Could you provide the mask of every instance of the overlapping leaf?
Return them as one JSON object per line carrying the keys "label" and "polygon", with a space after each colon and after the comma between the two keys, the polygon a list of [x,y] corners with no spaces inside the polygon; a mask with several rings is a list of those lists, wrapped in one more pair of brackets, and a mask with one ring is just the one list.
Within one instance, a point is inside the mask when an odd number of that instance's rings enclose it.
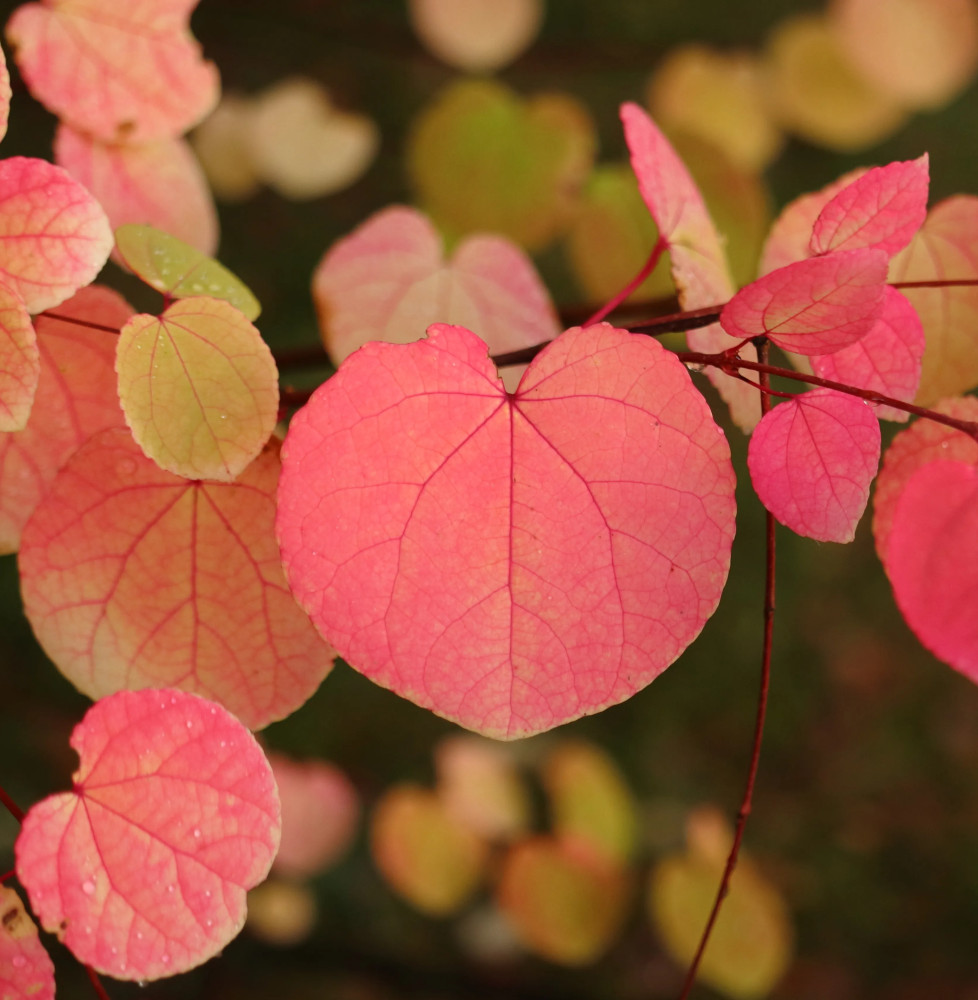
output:
{"label": "overlapping leaf", "polygon": [[29,810],[16,843],[17,873],[44,928],[59,936],[80,961],[117,978],[135,980],[156,979],[185,971],[216,955],[245,923],[245,891],[265,878],[279,843],[279,803],[271,770],[254,738],[232,715],[219,706],[185,692],[158,690],[119,693],[92,706],[70,740],[81,761],[70,792],[50,796]]}
{"label": "overlapping leaf", "polygon": [[124,688],[179,687],[218,700],[254,729],[290,714],[310,697],[329,669],[332,655],[287,591],[273,534],[274,497],[279,471],[278,448],[272,443],[234,484],[190,481],[165,472],[144,456],[125,430],[113,430],[92,438],[63,467],[23,533],[20,564],[25,610],[42,645],[59,668],[78,688],[95,699]]}
{"label": "overlapping leaf", "polygon": [[54,966],[39,937],[37,927],[26,912],[23,902],[13,889],[0,884],[0,995],[6,1000],[53,1000],[55,993]]}
{"label": "overlapping leaf", "polygon": [[221,299],[202,297],[174,301],[160,317],[138,314],[125,325],[118,339],[116,362],[120,400],[127,422],[142,450],[165,470],[193,479],[233,480],[258,455],[274,428],[278,410],[278,373],[270,351],[255,327],[235,307]]}
{"label": "overlapping leaf", "polygon": [[7,128],[11,95],[10,80],[5,56],[1,47],[0,50],[0,139],[2,139],[6,133]]}
{"label": "overlapping leaf", "polygon": [[827,389],[815,389],[774,407],[760,422],[749,444],[748,463],[754,488],[765,507],[782,523],[799,534],[824,541],[847,542],[853,539],[856,527],[868,500],[869,488],[878,466],[880,451],[880,429],[873,411],[861,400]]}
{"label": "overlapping leaf", "polygon": [[654,342],[602,324],[565,333],[533,360],[514,396],[503,392],[482,340],[463,328],[435,325],[426,340],[409,345],[370,344],[351,356],[293,420],[286,443],[277,524],[290,583],[301,604],[345,659],[372,679],[472,729],[507,739],[538,732],[625,699],[658,675],[691,642],[715,607],[726,576],[733,525],[733,479],[726,442],[680,362]]}
{"label": "overlapping leaf", "polygon": [[204,117],[217,101],[219,84],[215,66],[201,59],[200,48],[188,30],[189,13],[197,3],[186,0],[142,0],[120,4],[114,0],[46,0],[42,3],[27,3],[16,10],[7,25],[6,33],[23,76],[35,97],[66,123],[105,142],[142,142],[178,136]]}
{"label": "overlapping leaf", "polygon": [[0,282],[0,433],[24,430],[29,418],[38,384],[41,363],[34,326],[23,300],[7,286]]}

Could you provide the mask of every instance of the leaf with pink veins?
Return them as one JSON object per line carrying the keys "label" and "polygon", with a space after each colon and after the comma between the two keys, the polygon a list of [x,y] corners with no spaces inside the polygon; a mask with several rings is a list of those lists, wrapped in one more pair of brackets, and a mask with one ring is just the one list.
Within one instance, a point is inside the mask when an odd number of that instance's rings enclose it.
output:
{"label": "leaf with pink veins", "polygon": [[284,448],[277,528],[292,590],[320,630],[352,666],[385,687],[473,730],[505,740],[530,735],[623,701],[657,677],[686,648],[715,609],[725,580],[734,525],[733,474],[726,441],[680,361],[652,340],[601,324],[564,332],[531,362],[515,395],[504,392],[482,340],[464,328],[437,324],[425,340],[407,345],[369,344],[351,356],[293,419]]}
{"label": "leaf with pink veins", "polygon": [[[0,433],[0,554],[17,551],[24,524],[48,489],[56,473],[69,455],[91,435],[108,427],[124,427],[123,413],[118,401],[114,363],[116,343],[112,333],[43,314],[35,318],[41,372],[30,418],[22,432]],[[86,286],[57,308],[58,315],[119,330],[134,311],[115,291],[100,286]]]}
{"label": "leaf with pink veins", "polygon": [[91,438],[63,467],[24,530],[19,561],[25,612],[42,646],[61,672],[84,693],[95,699],[125,688],[179,687],[219,701],[254,729],[291,714],[311,696],[329,670],[334,653],[322,641],[287,589],[274,532],[275,496],[280,466],[277,442],[271,443],[234,484],[192,481],[165,472],[144,456],[127,431],[111,430]]}
{"label": "leaf with pink veins", "polygon": [[23,903],[16,891],[0,884],[0,995],[6,1000],[54,1000],[55,992],[54,966],[50,957],[40,940],[36,925],[26,911]]}
{"label": "leaf with pink veins", "polygon": [[[823,378],[874,391],[910,403],[916,394],[920,379],[922,358],[925,344],[923,328],[915,309],[898,290],[886,286],[880,316],[867,334],[854,344],[833,353],[813,357],[811,362],[814,373]],[[891,406],[873,404],[879,418],[904,422],[910,417],[907,412]]]}
{"label": "leaf with pink veins", "polygon": [[854,344],[872,328],[880,314],[886,283],[888,259],[882,250],[863,249],[840,251],[799,261],[767,274],[740,290],[722,310],[720,324],[733,338],[746,339],[765,335],[780,348],[806,355],[826,354]]}
{"label": "leaf with pink veins", "polygon": [[[624,103],[620,112],[633,167],[643,199],[669,248],[671,269],[681,306],[685,310],[721,306],[731,298],[735,291],[721,242],[698,188],[671,144],[643,110],[633,103]],[[750,431],[761,417],[757,388],[712,367],[704,372],[730,407],[732,419],[743,431]],[[687,341],[691,350],[707,353],[718,353],[737,346],[737,339],[728,336],[717,323],[687,332]],[[753,345],[745,345],[740,352],[743,358],[756,362],[757,354]]]}
{"label": "leaf with pink veins", "polygon": [[201,58],[200,47],[188,29],[189,14],[197,2],[161,0],[46,0],[19,6],[6,25],[6,37],[13,50],[19,68],[33,96],[67,124],[104,142],[143,142],[176,137],[202,120],[218,101],[220,81],[215,66]]}
{"label": "leaf with pink veins", "polygon": [[892,163],[869,170],[834,195],[822,209],[814,224],[811,240],[811,250],[818,255],[832,251],[866,248],[878,248],[890,256],[907,246],[925,220],[929,185],[929,160],[926,153],[916,160]]}
{"label": "leaf with pink veins", "polygon": [[135,145],[111,145],[97,141],[63,124],[57,130],[54,145],[55,160],[92,193],[105,210],[113,230],[125,224],[147,224],[169,233],[207,255],[213,254],[218,244],[218,223],[216,209],[204,174],[187,142],[177,138]]}
{"label": "leaf with pink veins", "polygon": [[822,541],[851,542],[868,499],[870,485],[878,467],[881,441],[878,420],[864,401],[829,389],[814,389],[778,405],[762,418],[749,443],[748,464],[754,488],[765,507],[784,525],[801,535]]}
{"label": "leaf with pink veins", "polygon": [[888,545],[886,567],[899,608],[915,635],[933,654],[978,684],[978,617],[974,614],[978,595],[978,471],[974,464],[939,460],[922,465],[910,477],[898,498]]}
{"label": "leaf with pink veins", "polygon": [[34,327],[26,307],[19,295],[0,282],[0,433],[21,431],[27,425],[40,376],[40,356]]}
{"label": "leaf with pink veins", "polygon": [[57,935],[80,961],[105,974],[127,980],[154,980],[189,970],[219,953],[245,924],[246,891],[266,878],[280,838],[280,807],[271,769],[252,734],[224,708],[185,692],[169,690],[119,692],[91,707],[73,733],[71,743],[81,759],[70,791],[50,796],[29,810],[15,845],[17,873],[44,928]]}
{"label": "leaf with pink veins", "polygon": [[13,157],[0,161],[0,280],[21,296],[29,312],[36,313],[59,304],[95,278],[107,259],[114,241],[105,213],[93,196],[63,169],[40,159]]}

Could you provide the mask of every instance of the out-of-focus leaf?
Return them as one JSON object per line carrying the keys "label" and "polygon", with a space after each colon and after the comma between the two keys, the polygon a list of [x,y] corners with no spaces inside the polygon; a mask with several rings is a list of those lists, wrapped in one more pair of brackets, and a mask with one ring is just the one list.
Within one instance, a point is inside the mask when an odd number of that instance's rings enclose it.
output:
{"label": "out-of-focus leaf", "polygon": [[55,1000],[54,966],[40,939],[36,925],[27,913],[20,896],[12,889],[0,884],[0,995],[5,1000]]}
{"label": "out-of-focus leaf", "polygon": [[10,79],[5,56],[1,47],[0,49],[0,140],[5,136],[7,128],[11,95]]}
{"label": "out-of-focus leaf", "polygon": [[258,191],[261,182],[251,158],[248,136],[253,100],[225,92],[220,103],[192,134],[191,142],[216,198],[228,201],[243,201]]}
{"label": "out-of-focus leaf", "polygon": [[247,931],[264,943],[279,947],[291,947],[306,941],[313,932],[318,914],[318,907],[315,893],[309,886],[271,877],[248,893]]}

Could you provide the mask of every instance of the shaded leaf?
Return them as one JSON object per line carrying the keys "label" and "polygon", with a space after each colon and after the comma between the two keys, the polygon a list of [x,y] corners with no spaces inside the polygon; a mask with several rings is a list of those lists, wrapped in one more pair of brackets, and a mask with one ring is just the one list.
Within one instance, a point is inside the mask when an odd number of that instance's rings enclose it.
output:
{"label": "shaded leaf", "polygon": [[310,697],[328,670],[333,653],[323,643],[286,588],[272,529],[279,464],[276,444],[272,443],[234,484],[190,481],[163,471],[143,455],[126,430],[114,430],[93,437],[64,466],[24,530],[20,561],[25,610],[43,647],[62,672],[82,691],[95,699],[124,688],[180,687],[219,701],[251,727],[258,728],[290,714]]}
{"label": "shaded leaf", "polygon": [[279,803],[270,768],[253,736],[224,708],[182,691],[119,692],[93,706],[73,732],[71,743],[81,760],[70,791],[50,796],[29,810],[15,846],[17,873],[44,928],[58,936],[80,961],[118,979],[154,980],[191,969],[217,954],[239,931],[245,919],[245,891],[266,877],[280,837]]}
{"label": "shaded leaf", "polygon": [[829,389],[813,389],[776,406],[760,422],[748,446],[748,464],[753,485],[763,504],[779,521],[800,535],[823,541],[850,542],[868,500],[870,484],[877,471],[880,452],[880,429],[872,409],[863,401]]}
{"label": "shaded leaf", "polygon": [[40,939],[36,925],[27,913],[23,903],[16,891],[0,884],[0,995],[6,1000],[53,1000],[55,993],[54,966]]}
{"label": "shaded leaf", "polygon": [[307,885],[274,878],[270,878],[249,892],[246,928],[251,935],[268,944],[279,947],[291,947],[301,943],[310,937],[315,927],[318,914],[318,907],[314,891]]}
{"label": "shaded leaf", "polygon": [[175,301],[158,317],[140,313],[125,325],[118,339],[116,362],[120,401],[129,427],[143,451],[163,468],[187,478],[232,481],[259,453],[274,429],[278,410],[278,373],[270,351],[256,328],[234,306],[221,299],[199,297]]}
{"label": "shaded leaf", "polygon": [[[653,341],[602,324],[566,332],[532,361],[515,396],[504,393],[481,340],[464,328],[435,325],[427,340],[408,345],[369,344],[350,357],[292,422],[284,450],[277,527],[293,593],[345,659],[370,678],[427,708],[487,735],[512,738],[538,732],[623,700],[656,677],[693,639],[715,607],[725,579],[733,527],[733,478],[726,441],[679,361]],[[608,450],[609,438],[624,444]]]}
{"label": "shaded leaf", "polygon": [[261,183],[251,159],[248,136],[253,101],[235,94],[225,93],[218,105],[193,133],[191,139],[195,152],[217,198],[227,201],[242,201],[257,193]]}
{"label": "shaded leaf", "polygon": [[0,433],[23,430],[28,421],[36,392],[40,373],[40,356],[34,327],[22,298],[0,282]]}

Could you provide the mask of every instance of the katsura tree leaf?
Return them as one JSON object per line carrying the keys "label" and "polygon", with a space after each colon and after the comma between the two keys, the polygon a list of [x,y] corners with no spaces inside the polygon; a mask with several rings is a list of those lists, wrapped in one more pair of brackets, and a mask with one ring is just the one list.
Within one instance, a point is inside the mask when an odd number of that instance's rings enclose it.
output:
{"label": "katsura tree leaf", "polygon": [[[905,289],[904,293],[917,311],[924,328],[926,344],[920,385],[915,402],[928,407],[941,397],[958,395],[978,385],[978,339],[973,335],[978,323],[978,286],[945,287]],[[978,197],[959,195],[942,201],[932,209],[910,245],[893,260],[890,271],[891,282],[978,279]]]}
{"label": "katsura tree leaf", "polygon": [[928,155],[924,154],[915,161],[895,162],[867,171],[836,193],[822,209],[814,223],[810,249],[815,253],[871,247],[885,251],[890,256],[907,246],[925,220],[929,183]]}
{"label": "katsura tree leaf", "polygon": [[301,943],[309,938],[316,926],[319,910],[315,893],[309,885],[272,877],[248,893],[248,907],[246,930],[252,936],[262,941],[278,947],[290,947]]}
{"label": "katsura tree leaf", "polygon": [[940,460],[925,463],[910,476],[897,501],[888,541],[885,567],[898,605],[906,621],[923,645],[972,681],[978,683],[978,619],[974,614],[978,593],[978,470],[974,464]]}
{"label": "katsura tree leaf", "polygon": [[493,353],[502,353],[537,344],[555,337],[560,330],[553,304],[529,257],[516,245],[500,236],[478,235],[466,238],[446,262],[441,237],[423,214],[409,207],[393,206],[375,214],[350,235],[331,246],[314,273],[312,290],[325,346],[336,364],[370,340],[405,343],[421,338],[430,324],[440,322],[464,325],[478,332]]}
{"label": "katsura tree leaf", "polygon": [[388,789],[375,806],[370,825],[370,847],[374,862],[384,878],[394,891],[417,909],[432,916],[443,916],[455,912],[469,900],[483,880],[488,856],[487,844],[467,826],[449,812],[446,806],[434,792],[414,785],[402,784]]}
{"label": "katsura tree leaf", "polygon": [[1,47],[0,49],[0,140],[4,137],[7,130],[11,94],[10,79],[5,56]]}
{"label": "katsura tree leaf", "polygon": [[578,194],[592,166],[595,144],[594,125],[585,107],[568,95],[544,94],[525,100],[500,83],[487,79],[468,79],[450,85],[414,123],[408,145],[408,169],[420,203],[442,227],[453,233],[496,232],[533,251],[545,247],[567,227],[576,205]]}
{"label": "katsura tree leaf", "polygon": [[217,107],[194,131],[191,137],[194,150],[217,198],[227,201],[242,201],[257,193],[261,183],[252,160],[249,137],[251,113],[253,108],[253,100],[231,93],[225,93]]}
{"label": "katsura tree leaf", "polygon": [[78,959],[102,973],[129,980],[153,980],[185,971],[213,957],[237,934],[245,920],[245,891],[265,878],[278,846],[280,830],[279,802],[270,767],[253,736],[226,709],[186,692],[167,690],[116,693],[93,706],[73,732],[71,743],[81,760],[70,791],[47,797],[28,812],[15,846],[17,871],[44,929],[57,934]]}
{"label": "katsura tree leaf", "polygon": [[823,541],[850,542],[868,500],[869,488],[878,468],[881,438],[879,424],[871,408],[864,401],[829,389],[814,389],[778,405],[762,418],[749,443],[748,464],[754,488],[765,507],[783,524],[800,535]]}
{"label": "katsura tree leaf", "polygon": [[783,349],[807,355],[827,354],[853,344],[869,331],[880,314],[886,282],[888,261],[883,250],[861,249],[839,251],[798,261],[765,275],[739,291],[723,308],[720,320],[722,327],[733,337],[743,340],[763,335]]}
{"label": "katsura tree leaf", "polygon": [[41,365],[35,330],[29,313],[21,297],[6,285],[0,282],[0,433],[20,431],[27,425],[37,388]]}
{"label": "katsura tree leaf", "polygon": [[503,739],[529,735],[622,701],[653,680],[692,641],[714,609],[725,581],[734,522],[733,475],[726,441],[681,363],[652,340],[601,324],[564,333],[531,362],[515,395],[504,392],[482,341],[465,328],[434,325],[427,340],[408,345],[369,344],[353,355],[294,418],[286,441],[277,525],[290,583],[299,601],[348,662],[376,682],[471,729]]}
{"label": "katsura tree leaf", "polygon": [[347,775],[336,765],[320,760],[297,761],[278,753],[269,753],[268,757],[279,792],[282,814],[282,836],[278,853],[273,864],[273,872],[288,878],[307,878],[323,871],[337,861],[351,846],[360,818],[360,804],[358,795]]}
{"label": "katsura tree leaf", "polygon": [[[880,315],[868,333],[852,345],[830,354],[814,356],[811,361],[814,373],[824,378],[875,391],[908,402],[912,401],[918,390],[925,343],[923,327],[915,309],[898,290],[886,286]],[[910,414],[894,407],[872,404],[879,418],[905,422]]]}
{"label": "katsura tree leaf", "polygon": [[[621,115],[632,164],[643,199],[669,248],[672,273],[682,308],[689,309],[722,305],[734,294],[734,288],[720,240],[697,186],[673,148],[645,112],[635,104],[627,103],[621,106]],[[733,421],[745,431],[751,430],[760,417],[760,405],[756,389],[713,368],[705,372],[730,407]],[[686,334],[691,350],[717,352],[736,346],[737,341],[729,336],[716,324]],[[743,348],[743,357],[756,361],[756,351],[751,344]]]}
{"label": "katsura tree leaf", "polygon": [[278,410],[278,373],[270,351],[257,329],[233,305],[221,299],[201,297],[174,301],[161,316],[138,314],[127,323],[118,338],[116,364],[120,400],[127,422],[142,450],[162,468],[188,478],[232,481],[259,453],[274,429]]}
{"label": "katsura tree leaf", "polygon": [[39,159],[13,157],[0,161],[0,280],[20,295],[30,312],[35,313],[59,304],[93,280],[107,259],[112,246],[112,235],[104,212],[92,195],[63,169]]}
{"label": "katsura tree leaf", "polygon": [[[117,396],[114,367],[115,339],[110,333],[42,315],[35,318],[40,365],[40,375],[31,416],[24,431],[0,435],[0,554],[18,550],[22,528],[68,456],[92,434],[110,427],[124,427],[124,420]],[[119,329],[134,311],[114,290],[96,286],[86,286],[57,308],[57,314]]]}
{"label": "katsura tree leaf", "polygon": [[104,142],[143,142],[178,136],[204,117],[218,100],[219,82],[215,66],[201,59],[200,47],[188,29],[189,15],[196,3],[185,0],[143,0],[121,4],[114,0],[46,0],[20,6],[7,23],[6,35],[31,94],[62,120]]}
{"label": "katsura tree leaf", "polygon": [[272,442],[234,484],[192,481],[165,472],[144,456],[125,430],[113,430],[90,439],[63,467],[23,532],[20,562],[25,611],[43,647],[62,672],[82,691],[95,699],[122,689],[177,686],[219,701],[254,729],[291,714],[310,697],[328,671],[334,652],[325,646],[287,590],[272,530],[279,465],[277,442]]}
{"label": "katsura tree leaf", "polygon": [[36,925],[27,913],[21,898],[15,890],[0,884],[0,995],[6,1000],[53,1000],[55,993],[54,967],[52,961],[40,940]]}
{"label": "katsura tree leaf", "polygon": [[204,296],[226,300],[252,322],[260,315],[261,308],[258,301],[243,282],[222,265],[186,243],[149,225],[128,224],[118,228],[115,234],[116,248],[124,264],[145,282],[168,297],[177,299]]}
{"label": "katsura tree leaf", "polygon": [[[941,460],[978,465],[978,442],[966,433],[929,420],[920,420],[895,436],[886,453],[875,487],[873,530],[878,555],[885,568],[887,563],[889,538],[894,515],[899,498],[906,484],[917,470],[930,463]],[[938,401],[934,407],[938,411],[961,420],[978,421],[978,399],[970,397]]]}
{"label": "katsura tree leaf", "polygon": [[104,208],[113,229],[126,224],[148,224],[173,235],[205,254],[213,254],[218,243],[218,223],[216,211],[206,179],[188,144],[183,139],[165,139],[137,145],[111,145],[100,142],[61,124],[55,134],[54,151],[56,161],[91,192]]}
{"label": "katsura tree leaf", "polygon": [[541,836],[520,842],[510,849],[504,859],[496,895],[497,903],[525,947],[552,962],[573,967],[586,965],[595,961],[608,949],[622,924],[627,909],[629,880],[618,864],[583,843]]}

